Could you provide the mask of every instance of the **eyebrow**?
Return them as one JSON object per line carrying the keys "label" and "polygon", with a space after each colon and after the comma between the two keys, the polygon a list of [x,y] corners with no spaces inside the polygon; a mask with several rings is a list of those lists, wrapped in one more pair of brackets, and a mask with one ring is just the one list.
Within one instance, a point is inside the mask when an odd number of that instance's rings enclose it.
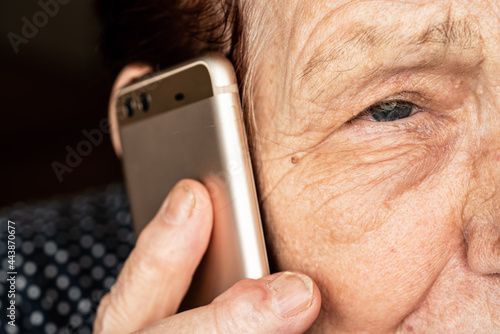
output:
{"label": "eyebrow", "polygon": [[[372,52],[379,49],[396,46],[402,56],[409,53],[415,52],[415,50],[429,47],[433,47],[440,51],[445,51],[456,48],[463,51],[474,49],[481,49],[482,43],[481,35],[472,22],[465,19],[453,20],[449,16],[446,20],[429,25],[419,32],[403,39],[398,35],[394,33],[395,26],[388,27],[393,29],[392,31],[387,28],[383,30],[376,26],[370,26],[358,23],[350,26],[346,38],[344,38],[338,43],[332,43],[329,39],[316,48],[306,64],[299,77],[303,80],[307,80],[316,73],[325,69],[326,66],[336,60],[342,59],[343,57],[349,59],[349,55],[357,53],[363,53]],[[353,68],[347,68],[340,72],[348,71]]]}
{"label": "eyebrow", "polygon": [[456,47],[464,49],[476,48],[482,40],[481,36],[471,23],[465,19],[454,21],[448,19],[448,20],[430,27],[418,38],[416,44],[420,44],[437,43],[442,44],[448,47]]}

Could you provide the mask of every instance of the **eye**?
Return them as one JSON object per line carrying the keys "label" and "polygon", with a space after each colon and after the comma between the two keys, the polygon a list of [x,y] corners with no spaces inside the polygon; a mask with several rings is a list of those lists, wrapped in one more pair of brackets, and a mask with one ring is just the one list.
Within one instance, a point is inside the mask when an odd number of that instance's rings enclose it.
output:
{"label": "eye", "polygon": [[400,100],[394,100],[392,101],[380,102],[371,106],[363,111],[358,115],[354,118],[360,119],[364,119],[377,122],[389,122],[394,121],[408,117],[421,110],[420,107],[408,101]]}

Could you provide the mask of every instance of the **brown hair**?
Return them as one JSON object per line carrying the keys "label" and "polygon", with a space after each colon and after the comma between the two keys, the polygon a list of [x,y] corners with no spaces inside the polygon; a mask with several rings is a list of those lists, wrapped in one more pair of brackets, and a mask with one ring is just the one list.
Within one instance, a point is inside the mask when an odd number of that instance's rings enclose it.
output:
{"label": "brown hair", "polygon": [[166,67],[208,51],[219,51],[232,59],[232,51],[238,42],[238,17],[237,2],[233,0],[122,0],[96,0],[96,6],[99,17],[103,27],[100,44],[100,50],[104,58],[104,62],[115,74],[126,65],[133,62],[147,63],[158,69]]}

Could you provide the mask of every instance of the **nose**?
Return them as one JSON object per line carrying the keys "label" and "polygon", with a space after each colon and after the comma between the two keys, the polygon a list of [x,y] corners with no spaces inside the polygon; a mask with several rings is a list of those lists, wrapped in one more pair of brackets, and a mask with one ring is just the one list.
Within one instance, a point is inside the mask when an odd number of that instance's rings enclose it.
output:
{"label": "nose", "polygon": [[471,269],[479,274],[485,275],[500,274],[500,227],[497,221],[496,224],[489,219],[485,219],[484,217],[474,216],[469,223],[464,233],[467,244],[467,256],[469,265]]}
{"label": "nose", "polygon": [[474,150],[475,154],[471,157],[474,161],[472,173],[473,177],[470,184],[468,198],[463,217],[465,225],[463,231],[467,248],[467,257],[470,268],[476,273],[484,275],[500,274],[500,131],[497,123],[492,127],[493,122],[487,122],[482,136],[482,144],[478,150]]}
{"label": "nose", "polygon": [[[477,117],[470,133],[471,145],[467,150],[471,159],[471,176],[466,204],[462,213],[463,233],[466,241],[467,259],[470,267],[474,272],[484,275],[500,275],[500,116],[500,81],[497,86],[497,75],[490,81],[496,85],[481,86],[481,93],[477,100],[481,102],[477,109],[478,113],[473,117]],[[500,65],[500,63],[495,63],[495,68]]]}

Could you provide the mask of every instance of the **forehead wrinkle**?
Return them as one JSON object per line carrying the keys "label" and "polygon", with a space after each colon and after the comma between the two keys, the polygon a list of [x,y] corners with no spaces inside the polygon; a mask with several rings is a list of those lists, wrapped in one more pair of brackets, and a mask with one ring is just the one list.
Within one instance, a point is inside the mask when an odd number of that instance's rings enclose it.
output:
{"label": "forehead wrinkle", "polygon": [[[302,72],[300,76],[302,79],[313,74],[317,71],[322,69],[322,65],[330,64],[331,62],[340,59],[343,55],[348,61],[352,53],[348,50],[358,50],[362,51],[374,46],[376,41],[380,40],[379,45],[383,45],[382,41],[386,37],[382,34],[375,35],[372,31],[373,27],[367,27],[360,24],[350,25],[349,30],[352,31],[345,40],[340,43],[333,43],[329,40],[327,40],[320,45],[315,51]],[[339,70],[341,73],[343,70]]]}
{"label": "forehead wrinkle", "polygon": [[[357,22],[349,26],[344,30],[349,31],[339,43],[334,43],[329,38],[316,48],[300,74],[299,79],[306,81],[318,72],[322,71],[330,64],[336,60],[339,64],[347,62],[360,54],[375,54],[377,50],[381,50],[385,48],[393,48],[399,59],[416,52],[421,52],[426,49],[433,50],[432,54],[436,57],[445,54],[449,49],[462,50],[481,48],[482,39],[473,21],[465,19],[453,20],[448,13],[447,19],[428,25],[422,30],[407,37],[403,41],[401,35],[393,33],[401,27],[400,23],[382,28],[377,25],[367,25],[361,22]],[[347,71],[354,66],[350,65],[343,69],[339,68],[336,72]]]}

